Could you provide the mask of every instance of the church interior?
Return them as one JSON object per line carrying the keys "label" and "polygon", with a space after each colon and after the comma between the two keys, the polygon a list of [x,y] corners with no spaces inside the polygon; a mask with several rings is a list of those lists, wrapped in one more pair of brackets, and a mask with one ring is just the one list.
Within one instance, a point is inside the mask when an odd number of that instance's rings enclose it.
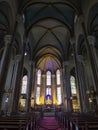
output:
{"label": "church interior", "polygon": [[0,0],[0,130],[68,130],[98,130],[98,42],[98,0]]}

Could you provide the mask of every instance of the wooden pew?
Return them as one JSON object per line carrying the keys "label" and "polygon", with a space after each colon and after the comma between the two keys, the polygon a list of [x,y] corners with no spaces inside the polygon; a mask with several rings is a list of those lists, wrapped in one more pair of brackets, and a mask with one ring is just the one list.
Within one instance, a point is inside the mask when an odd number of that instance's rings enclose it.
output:
{"label": "wooden pew", "polygon": [[88,115],[83,115],[79,114],[81,115],[71,115],[67,116],[67,119],[66,119],[68,123],[67,124],[68,130],[98,130],[98,117],[96,117]]}
{"label": "wooden pew", "polygon": [[13,129],[18,130],[32,130],[33,129],[32,118],[29,116],[11,116],[9,117],[0,117],[0,130],[7,129],[8,130],[12,129],[15,130]]}

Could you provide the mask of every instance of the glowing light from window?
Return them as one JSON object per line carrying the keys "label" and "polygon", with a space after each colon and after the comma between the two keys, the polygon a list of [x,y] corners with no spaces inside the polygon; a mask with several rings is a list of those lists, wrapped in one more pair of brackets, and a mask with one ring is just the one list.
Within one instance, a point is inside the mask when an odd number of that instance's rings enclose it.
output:
{"label": "glowing light from window", "polygon": [[57,87],[57,98],[58,104],[61,104],[62,103],[61,92],[61,87]]}
{"label": "glowing light from window", "polygon": [[47,85],[51,85],[51,72],[49,71],[47,71]]}
{"label": "glowing light from window", "polygon": [[76,87],[75,78],[76,77],[72,76],[70,77],[71,89],[72,94],[76,94]]}
{"label": "glowing light from window", "polygon": [[40,104],[40,87],[37,87],[36,94],[36,103],[39,104]]}
{"label": "glowing light from window", "polygon": [[27,86],[27,75],[25,75],[22,80],[22,85],[21,94],[26,94]]}
{"label": "glowing light from window", "polygon": [[57,85],[60,85],[60,70],[57,70],[56,73]]}
{"label": "glowing light from window", "polygon": [[41,70],[38,70],[37,77],[37,84],[40,85],[41,83]]}
{"label": "glowing light from window", "polygon": [[51,95],[51,88],[46,88],[46,95]]}

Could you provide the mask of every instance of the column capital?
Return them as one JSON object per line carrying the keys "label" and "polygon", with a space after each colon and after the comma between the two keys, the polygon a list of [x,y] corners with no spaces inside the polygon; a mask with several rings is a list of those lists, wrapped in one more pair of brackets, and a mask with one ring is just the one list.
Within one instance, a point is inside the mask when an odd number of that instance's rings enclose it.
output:
{"label": "column capital", "polygon": [[81,55],[77,55],[77,59],[79,62],[83,62],[83,56]]}
{"label": "column capital", "polygon": [[90,34],[87,38],[89,42],[90,45],[94,45],[96,40],[95,37],[96,36],[91,35]]}
{"label": "column capital", "polygon": [[82,14],[78,16],[78,21],[79,23],[83,23],[84,21],[84,15]]}
{"label": "column capital", "polygon": [[17,62],[21,61],[21,55],[16,55],[14,59],[16,63]]}
{"label": "column capital", "polygon": [[21,15],[19,14],[17,14],[16,19],[17,22],[19,23],[23,22],[23,19]]}
{"label": "column capital", "polygon": [[29,65],[32,66],[34,66],[34,62],[31,60],[30,62],[29,60]]}
{"label": "column capital", "polygon": [[75,38],[73,37],[69,39],[71,40],[70,41],[71,45],[74,45],[75,43]]}
{"label": "column capital", "polygon": [[12,36],[13,35],[5,35],[4,39],[5,45],[11,44]]}
{"label": "column capital", "polygon": [[68,61],[64,61],[63,64],[63,66],[68,66],[69,64],[69,62]]}

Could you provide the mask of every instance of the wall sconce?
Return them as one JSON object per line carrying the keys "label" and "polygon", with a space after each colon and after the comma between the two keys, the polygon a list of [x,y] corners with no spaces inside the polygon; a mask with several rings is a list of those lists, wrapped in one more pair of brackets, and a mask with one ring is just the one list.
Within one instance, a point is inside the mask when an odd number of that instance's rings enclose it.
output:
{"label": "wall sconce", "polygon": [[87,90],[86,92],[88,96],[89,102],[92,103],[93,102],[94,103],[96,99],[96,93],[94,89],[90,89],[92,90]]}
{"label": "wall sconce", "polygon": [[70,99],[71,100],[74,98],[71,96]]}
{"label": "wall sconce", "polygon": [[5,103],[8,103],[9,97],[7,95],[7,99],[6,97]]}

